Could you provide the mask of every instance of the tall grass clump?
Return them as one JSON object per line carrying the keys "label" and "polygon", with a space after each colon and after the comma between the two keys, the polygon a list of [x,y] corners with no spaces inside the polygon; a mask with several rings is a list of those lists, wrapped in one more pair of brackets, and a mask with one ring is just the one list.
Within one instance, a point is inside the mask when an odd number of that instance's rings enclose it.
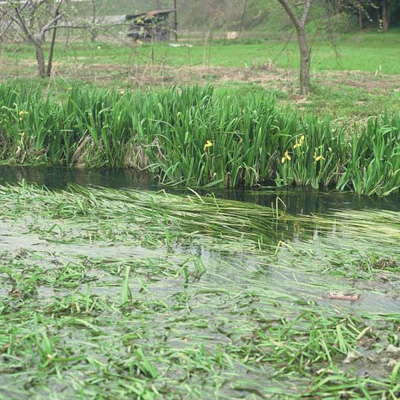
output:
{"label": "tall grass clump", "polygon": [[387,195],[398,190],[400,186],[400,116],[398,113],[391,116],[387,113],[381,118],[371,118],[365,126],[353,136],[349,146],[349,155],[347,158],[344,171],[339,180],[337,185],[340,190],[350,187],[357,193],[369,195],[376,194],[381,195]]}
{"label": "tall grass clump", "polygon": [[61,102],[51,93],[43,94],[41,89],[20,84],[5,84],[0,86],[0,159],[4,162],[18,164],[50,164],[91,168],[115,168],[130,167],[148,171],[151,176],[161,181],[194,186],[251,186],[273,180],[278,186],[305,185],[316,188],[334,186],[341,190],[352,189],[358,193],[384,195],[397,191],[400,185],[400,169],[399,146],[400,114],[371,118],[364,127],[356,129],[350,137],[341,129],[334,127],[328,119],[323,120],[279,106],[274,97],[259,93],[242,97],[236,96],[234,91],[223,94],[217,93],[209,86],[202,88],[196,86],[182,90],[175,88],[154,92],[122,92],[76,86],[62,95]]}

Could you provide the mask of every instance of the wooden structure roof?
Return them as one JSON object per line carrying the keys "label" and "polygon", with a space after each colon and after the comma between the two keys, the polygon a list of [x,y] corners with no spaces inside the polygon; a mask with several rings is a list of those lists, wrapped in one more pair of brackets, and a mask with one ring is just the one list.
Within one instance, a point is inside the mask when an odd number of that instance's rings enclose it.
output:
{"label": "wooden structure roof", "polygon": [[126,15],[126,20],[133,20],[138,18],[142,18],[143,22],[147,22],[146,20],[147,18],[149,23],[150,22],[156,17],[160,17],[162,18],[167,16],[171,13],[177,11],[173,9],[169,9],[167,10],[157,10],[135,14]]}

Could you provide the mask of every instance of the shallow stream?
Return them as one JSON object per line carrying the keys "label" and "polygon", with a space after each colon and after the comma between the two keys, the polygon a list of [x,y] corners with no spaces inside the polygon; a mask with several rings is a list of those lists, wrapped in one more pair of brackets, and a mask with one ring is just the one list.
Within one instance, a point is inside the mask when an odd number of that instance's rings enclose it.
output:
{"label": "shallow stream", "polygon": [[[400,263],[398,247],[400,242],[400,197],[368,198],[346,193],[261,188],[253,190],[218,190],[213,192],[221,201],[203,209],[205,225],[187,205],[187,194],[197,199],[193,192],[149,183],[145,177],[126,171],[90,171],[43,167],[38,168],[0,167],[0,186],[22,183],[43,185],[58,192],[72,183],[87,187],[101,187],[117,189],[111,192],[91,191],[88,197],[98,204],[99,209],[83,210],[84,196],[71,200],[71,205],[62,197],[49,199],[33,192],[26,198],[34,198],[36,203],[25,203],[22,195],[2,194],[4,212],[0,214],[0,263],[1,271],[0,298],[4,309],[16,308],[14,296],[29,300],[33,295],[35,306],[45,310],[68,309],[68,315],[80,314],[86,303],[87,322],[78,322],[92,328],[83,333],[70,326],[63,328],[72,340],[73,354],[81,354],[81,346],[93,340],[89,333],[104,339],[104,345],[115,350],[114,369],[123,355],[113,347],[121,338],[137,338],[130,344],[141,343],[143,351],[161,375],[172,400],[176,376],[194,387],[199,384],[199,392],[189,393],[179,387],[179,395],[196,398],[218,394],[222,399],[243,398],[265,398],[271,395],[319,395],[321,386],[314,372],[303,366],[303,359],[312,364],[318,359],[328,376],[337,366],[348,381],[348,390],[360,390],[352,379],[367,379],[361,383],[384,392],[379,384],[368,381],[372,376],[384,383],[389,371],[386,365],[394,359],[385,352],[389,344],[398,345],[400,310]],[[188,368],[188,360],[177,363],[183,353],[195,364],[204,362],[200,375],[193,371],[183,379],[182,370]],[[185,198],[174,211],[163,197],[155,193],[160,190]],[[34,389],[22,390],[20,397],[5,375],[2,381],[14,398],[23,398]],[[132,200],[124,195],[131,190],[157,195]],[[353,368],[344,360],[352,348],[358,348]],[[331,299],[332,292],[358,297],[355,301]],[[116,200],[109,201],[109,214],[101,209],[102,193]],[[226,221],[214,221],[225,206],[233,210],[230,215],[226,210]],[[132,304],[127,308],[117,309],[121,296]],[[14,212],[8,198],[23,204]],[[326,340],[320,354],[310,355],[321,343]],[[349,332],[348,341],[354,344],[343,345],[343,332]],[[104,363],[102,350],[90,350]],[[63,331],[54,329],[54,337],[63,338]],[[82,214],[74,214],[76,205],[83,208]],[[218,362],[213,358],[220,350],[223,354]],[[259,216],[247,223],[247,214]],[[112,386],[116,397],[121,388]],[[208,198],[211,192],[197,191]],[[44,392],[53,385],[46,381]],[[65,387],[65,393],[73,393],[71,387]],[[57,325],[65,311],[53,322]],[[309,349],[304,340],[314,343]],[[213,231],[221,226],[221,235]],[[127,351],[124,339],[121,351]],[[17,377],[23,383],[26,377]],[[126,212],[120,211],[126,205]]]}
{"label": "shallow stream", "polygon": [[[296,266],[286,267],[297,258],[283,246],[279,253],[279,261],[282,265],[268,267],[268,273],[260,281],[265,286],[264,278],[268,278],[268,285],[283,292],[296,294],[307,300],[318,300],[324,304],[333,304],[337,307],[343,307],[361,311],[384,312],[400,312],[400,291],[399,280],[392,278],[388,281],[383,270],[383,280],[357,279],[357,274],[349,280],[350,275],[325,277],[322,282],[318,270],[327,265],[325,250],[333,248],[356,254],[361,258],[363,253],[381,250],[382,241],[374,242],[373,237],[354,237],[355,231],[347,232],[346,227],[322,229],[314,221],[300,220],[294,223],[275,223],[271,244],[273,248],[281,241],[289,245],[306,246],[314,255],[305,259],[313,259],[318,263],[320,250],[323,265],[305,266],[303,262],[298,261]],[[328,192],[299,189],[294,190],[267,188],[260,188],[252,190],[229,190],[197,191],[201,195],[213,194],[218,198],[250,203],[268,207],[277,207],[289,215],[317,216],[323,218],[337,212],[340,221],[340,212],[360,211],[373,213],[379,210],[388,210],[392,212],[400,212],[400,196],[385,198],[374,198],[362,197],[349,193]],[[149,182],[146,177],[128,170],[101,170],[93,171],[52,167],[10,167],[0,166],[0,185],[21,183],[23,181],[56,190],[64,189],[70,184],[117,189],[119,190],[132,189],[154,192],[164,190],[169,193],[180,195],[193,194],[189,191],[166,186],[159,186],[153,182]],[[16,250],[20,248],[47,252],[76,253],[81,257],[124,258],[135,256],[142,259],[151,258],[164,258],[167,254],[165,249],[143,249],[140,245],[127,248],[125,244],[108,246],[103,244],[63,243],[49,243],[34,234],[27,234],[20,229],[0,222],[0,250]],[[189,253],[199,254],[209,271],[212,264],[220,262],[221,257],[230,267],[229,277],[223,277],[220,283],[225,285],[241,283],[245,285],[247,279],[261,270],[257,265],[262,264],[259,257],[253,259],[252,255],[242,254],[238,259],[237,254],[232,258],[226,253],[220,254],[204,247],[189,246],[182,249],[177,248],[173,251],[183,257]],[[327,285],[333,289],[362,293],[358,302],[326,301]],[[397,253],[397,249],[392,247],[387,254],[389,258]],[[353,262],[349,255],[345,262]],[[226,278],[229,282],[223,282]]]}

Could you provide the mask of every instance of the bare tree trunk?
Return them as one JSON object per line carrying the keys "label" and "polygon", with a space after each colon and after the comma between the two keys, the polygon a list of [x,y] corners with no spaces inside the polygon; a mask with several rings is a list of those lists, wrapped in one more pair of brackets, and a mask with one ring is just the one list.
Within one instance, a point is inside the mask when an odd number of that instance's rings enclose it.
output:
{"label": "bare tree trunk", "polygon": [[36,59],[37,57],[39,76],[42,77],[46,77],[46,71],[45,64],[44,53],[41,44],[40,44],[37,42],[35,42],[36,54]]}
{"label": "bare tree trunk", "polygon": [[57,26],[57,22],[56,20],[55,26],[53,30],[52,39],[50,47],[48,60],[47,67],[47,76],[50,77],[51,75],[54,52],[56,37],[57,29],[56,24]]}
{"label": "bare tree trunk", "polygon": [[361,10],[359,10],[358,13],[359,27],[361,31],[363,28],[363,18]]}
{"label": "bare tree trunk", "polygon": [[296,15],[294,7],[289,2],[289,0],[278,0],[283,7],[290,18],[297,32],[300,55],[300,93],[303,95],[307,95],[310,90],[310,49],[308,45],[307,36],[305,30],[306,25],[313,1],[314,0],[306,0],[305,3],[303,13],[300,18]]}
{"label": "bare tree trunk", "polygon": [[300,93],[306,96],[309,92],[310,86],[310,51],[307,40],[306,34],[304,28],[298,32],[298,40],[300,51]]}
{"label": "bare tree trunk", "polygon": [[383,0],[382,3],[382,18],[383,30],[386,34],[387,33],[389,29],[388,12],[388,7],[387,0]]}

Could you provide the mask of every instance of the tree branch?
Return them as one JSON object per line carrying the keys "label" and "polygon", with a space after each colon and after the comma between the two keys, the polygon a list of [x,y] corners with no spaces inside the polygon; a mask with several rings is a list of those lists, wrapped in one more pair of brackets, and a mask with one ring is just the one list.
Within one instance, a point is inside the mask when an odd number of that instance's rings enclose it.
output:
{"label": "tree branch", "polygon": [[[7,32],[9,28],[10,28],[15,21],[13,20],[12,15],[6,26],[0,34],[0,39],[1,41],[3,37]],[[1,23],[5,18],[9,12],[9,10],[5,9],[6,10],[1,10],[2,16],[1,14],[0,21]]]}
{"label": "tree branch", "polygon": [[62,25],[52,26],[46,29],[46,31],[48,31],[54,29],[88,29],[92,27],[88,24],[86,25],[80,25],[82,26],[76,25]]}
{"label": "tree branch", "polygon": [[[289,16],[297,31],[304,29],[304,26],[295,13],[290,4],[288,0],[278,0],[281,5],[282,5],[286,12]],[[312,3],[312,0],[307,0],[307,2],[311,1]]]}
{"label": "tree branch", "polygon": [[55,18],[43,27],[41,28],[39,36],[41,41],[44,41],[45,33],[49,30],[54,28],[57,26],[57,22],[63,17],[62,14],[58,14]]}
{"label": "tree branch", "polygon": [[22,16],[20,11],[19,7],[16,7],[15,10],[17,16],[17,20],[13,18],[23,30],[29,40],[36,46],[37,44],[36,38],[28,28],[26,22]]}
{"label": "tree branch", "polygon": [[305,26],[306,23],[311,9],[312,3],[313,5],[313,0],[306,0],[306,2],[304,10],[301,18],[300,21],[303,26]]}
{"label": "tree branch", "polygon": [[14,22],[14,21],[12,18],[11,20],[0,34],[0,40],[2,40],[5,35]]}

